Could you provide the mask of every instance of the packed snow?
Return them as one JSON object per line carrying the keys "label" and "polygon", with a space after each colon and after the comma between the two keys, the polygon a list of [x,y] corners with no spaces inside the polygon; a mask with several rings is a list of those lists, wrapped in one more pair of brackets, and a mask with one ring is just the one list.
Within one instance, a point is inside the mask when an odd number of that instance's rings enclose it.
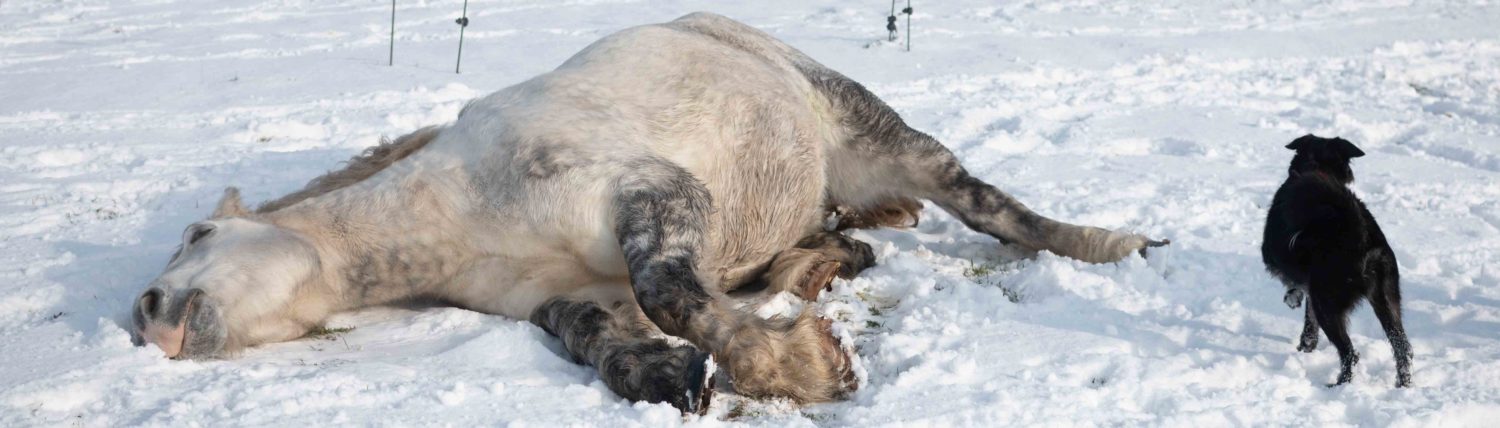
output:
{"label": "packed snow", "polygon": [[[911,51],[886,39],[884,1],[651,2],[599,0],[471,0],[461,74],[454,74],[462,0],[397,1],[395,66],[387,66],[389,1],[18,1],[0,5],[0,426],[378,425],[649,426],[742,424],[772,426],[961,425],[1392,425],[1493,426],[1500,410],[1500,12],[1490,1],[958,0],[913,2]],[[156,348],[132,346],[126,328],[130,302],[165,263],[186,225],[207,215],[224,186],[238,185],[252,203],[285,194],[379,139],[453,119],[465,101],[547,71],[590,42],[624,27],[669,20],[693,10],[716,11],[763,29],[870,87],[917,127],[945,141],[974,173],[1054,218],[1172,239],[1168,252],[1099,265],[1005,248],[929,205],[918,229],[855,232],[874,246],[880,264],[852,281],[840,281],[816,303],[857,351],[862,387],[847,401],[805,406],[718,393],[707,416],[684,416],[666,404],[630,403],[609,391],[592,369],[569,362],[558,341],[527,322],[445,307],[378,308],[337,316],[313,338],[253,348],[224,361],[170,361]],[[1309,132],[1352,140],[1369,154],[1355,161],[1355,190],[1382,224],[1400,261],[1407,329],[1415,350],[1413,388],[1397,390],[1391,350],[1368,307],[1353,312],[1351,332],[1362,358],[1351,384],[1330,389],[1339,361],[1326,339],[1314,354],[1294,351],[1303,313],[1282,304],[1283,287],[1265,272],[1258,252],[1263,215],[1292,155],[1282,145]]]}

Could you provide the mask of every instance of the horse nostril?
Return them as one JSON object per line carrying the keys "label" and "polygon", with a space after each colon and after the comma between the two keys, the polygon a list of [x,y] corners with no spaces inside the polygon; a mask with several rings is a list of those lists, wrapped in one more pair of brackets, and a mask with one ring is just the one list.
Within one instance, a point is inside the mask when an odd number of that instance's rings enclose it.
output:
{"label": "horse nostril", "polygon": [[140,298],[138,302],[141,314],[147,319],[153,319],[160,315],[160,311],[164,292],[158,288],[151,288],[144,293]]}

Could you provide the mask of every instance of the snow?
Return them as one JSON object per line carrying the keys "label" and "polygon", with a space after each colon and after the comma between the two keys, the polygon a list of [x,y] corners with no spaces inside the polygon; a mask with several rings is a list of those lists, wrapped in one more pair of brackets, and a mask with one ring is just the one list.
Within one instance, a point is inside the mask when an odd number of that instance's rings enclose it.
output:
{"label": "snow", "polygon": [[[0,425],[354,425],[667,426],[680,425],[1312,425],[1487,426],[1500,416],[1500,32],[1500,6],[1488,1],[958,0],[914,3],[912,53],[884,40],[885,4],[878,1],[652,2],[616,1],[472,0],[462,74],[452,73],[461,0],[399,2],[395,67],[386,66],[389,3],[379,1],[86,1],[0,3],[0,380]],[[263,347],[220,361],[169,361],[155,348],[133,348],[124,327],[130,301],[165,263],[184,226],[207,215],[224,185],[239,185],[252,202],[286,193],[380,138],[453,119],[465,101],[546,71],[593,40],[626,26],[665,21],[694,10],[716,11],[762,28],[872,88],[917,127],[945,141],[974,173],[1054,218],[1173,239],[1168,256],[1092,265],[1046,254],[1026,259],[929,206],[916,230],[856,232],[876,249],[880,265],[826,293],[819,307],[856,351],[862,388],[847,401],[803,407],[719,393],[706,417],[684,417],[665,404],[630,403],[609,392],[591,369],[569,362],[556,340],[528,323],[447,307],[379,308],[337,316],[329,325],[354,330]],[[1330,389],[1339,361],[1326,340],[1315,354],[1294,351],[1302,312],[1284,307],[1281,286],[1264,272],[1257,250],[1265,210],[1291,156],[1282,145],[1307,132],[1348,137],[1370,154],[1355,161],[1355,189],[1380,221],[1401,263],[1407,328],[1415,349],[1413,388],[1397,390],[1391,350],[1368,308],[1354,311],[1351,330],[1362,359],[1352,384]]]}

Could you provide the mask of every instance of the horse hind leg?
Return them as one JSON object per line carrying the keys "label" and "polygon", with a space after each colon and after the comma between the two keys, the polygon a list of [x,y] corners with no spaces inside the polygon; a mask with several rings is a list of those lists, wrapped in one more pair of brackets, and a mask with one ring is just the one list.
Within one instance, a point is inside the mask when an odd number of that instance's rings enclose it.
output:
{"label": "horse hind leg", "polygon": [[1064,256],[1095,263],[1116,261],[1149,247],[1165,245],[1168,241],[1154,241],[1138,235],[1064,223],[1037,214],[1003,191],[970,175],[949,150],[932,137],[910,128],[892,109],[859,84],[835,72],[814,64],[798,64],[799,68],[817,90],[824,94],[842,117],[847,138],[830,146],[827,154],[829,165],[829,196],[836,204],[860,207],[880,206],[881,202],[896,197],[929,199],[971,228],[990,235],[1007,244],[1014,244],[1033,250],[1048,250]]}
{"label": "horse hind leg", "polygon": [[920,221],[920,212],[923,206],[919,200],[912,197],[896,196],[877,200],[865,206],[833,205],[828,209],[837,216],[837,223],[834,230],[889,228],[909,228],[916,227]]}
{"label": "horse hind leg", "polygon": [[566,349],[575,362],[595,367],[605,384],[618,395],[631,401],[666,402],[685,413],[704,414],[713,394],[709,354],[687,345],[675,346],[662,338],[627,295],[608,301],[576,295],[554,298],[544,303],[531,314],[530,321],[549,333],[562,339]]}

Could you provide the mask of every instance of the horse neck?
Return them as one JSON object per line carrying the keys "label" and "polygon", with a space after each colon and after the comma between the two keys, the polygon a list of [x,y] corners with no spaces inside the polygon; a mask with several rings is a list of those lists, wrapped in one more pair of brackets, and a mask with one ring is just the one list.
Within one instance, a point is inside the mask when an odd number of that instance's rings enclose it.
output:
{"label": "horse neck", "polygon": [[464,229],[448,223],[459,217],[453,192],[446,192],[438,187],[441,179],[405,174],[369,183],[361,183],[304,201],[267,215],[274,224],[297,231],[312,242],[320,254],[325,285],[336,297],[338,309],[351,309],[420,297],[434,292],[465,260],[469,246],[459,231]]}

